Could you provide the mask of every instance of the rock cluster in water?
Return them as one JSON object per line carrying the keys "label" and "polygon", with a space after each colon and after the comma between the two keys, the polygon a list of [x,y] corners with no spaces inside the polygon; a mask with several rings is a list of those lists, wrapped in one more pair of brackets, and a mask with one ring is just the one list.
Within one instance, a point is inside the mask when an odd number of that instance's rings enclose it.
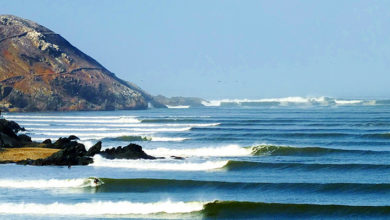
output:
{"label": "rock cluster in water", "polygon": [[17,162],[18,164],[29,165],[36,165],[40,166],[47,165],[59,165],[63,166],[82,165],[87,165],[94,162],[92,156],[99,154],[108,159],[156,159],[156,158],[145,153],[142,149],[142,147],[136,144],[130,144],[127,146],[108,149],[101,152],[102,142],[98,142],[87,151],[85,147],[82,143],[77,142],[78,138],[76,136],[72,135],[66,138],[60,138],[53,143],[49,138],[41,143],[33,142],[30,137],[24,134],[17,135],[17,132],[25,130],[15,122],[4,119],[0,119],[0,151],[2,148],[29,147],[35,147],[46,148],[61,149],[47,158],[34,160],[28,159]]}

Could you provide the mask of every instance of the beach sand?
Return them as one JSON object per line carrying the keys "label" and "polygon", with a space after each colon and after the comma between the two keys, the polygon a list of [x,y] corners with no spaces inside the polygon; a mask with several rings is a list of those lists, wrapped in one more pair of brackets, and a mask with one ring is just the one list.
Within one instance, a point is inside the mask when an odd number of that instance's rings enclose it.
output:
{"label": "beach sand", "polygon": [[28,159],[33,159],[33,160],[46,158],[47,157],[59,151],[61,149],[40,148],[32,148],[26,147],[24,148],[5,148],[0,151],[0,161],[13,161],[15,162]]}

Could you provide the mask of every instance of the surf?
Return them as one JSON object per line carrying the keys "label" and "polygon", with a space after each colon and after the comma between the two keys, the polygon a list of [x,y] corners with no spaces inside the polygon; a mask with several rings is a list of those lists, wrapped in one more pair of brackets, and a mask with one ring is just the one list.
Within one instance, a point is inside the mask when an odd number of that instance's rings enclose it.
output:
{"label": "surf", "polygon": [[165,171],[163,170],[170,171],[202,171],[213,170],[224,167],[228,162],[227,160],[207,161],[200,161],[198,162],[182,160],[138,160],[116,159],[110,160],[104,158],[97,154],[94,158],[94,163],[90,164],[90,166],[100,167],[123,168],[139,170],[160,170]]}
{"label": "surf", "polygon": [[178,213],[189,213],[203,210],[204,202],[174,202],[168,201],[145,203],[126,201],[94,201],[92,202],[82,202],[70,204],[66,203],[60,203],[58,202],[46,204],[40,203],[0,203],[0,213],[5,214],[20,214],[43,215],[66,215],[89,216],[114,215],[118,217],[121,215],[143,215],[163,213],[173,214]]}
{"label": "surf", "polygon": [[189,148],[183,149],[162,148],[148,149],[144,149],[148,154],[157,156],[162,157],[169,157],[173,155],[175,156],[188,157],[223,157],[246,156],[250,156],[253,150],[246,148],[241,147],[238,145],[226,145],[228,146],[214,147]]}
{"label": "surf", "polygon": [[64,179],[50,179],[44,180],[46,179],[30,180],[22,180],[4,179],[0,179],[0,188],[25,188],[38,189],[61,188],[76,188],[95,187],[104,184],[104,182],[98,179],[100,181],[97,183],[94,182],[95,178],[91,177],[89,178]]}

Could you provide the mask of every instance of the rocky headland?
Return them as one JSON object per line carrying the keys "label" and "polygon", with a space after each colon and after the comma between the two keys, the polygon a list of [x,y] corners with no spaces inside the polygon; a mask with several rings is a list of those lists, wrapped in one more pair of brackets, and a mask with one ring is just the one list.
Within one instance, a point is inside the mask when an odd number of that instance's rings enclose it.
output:
{"label": "rocky headland", "polygon": [[111,110],[134,109],[145,109],[151,105],[155,107],[166,107],[165,105],[157,101],[153,97],[134,84],[120,79],[95,60],[72,45],[57,33],[32,21],[11,15],[0,15],[0,110],[7,111],[60,111],[83,110]]}

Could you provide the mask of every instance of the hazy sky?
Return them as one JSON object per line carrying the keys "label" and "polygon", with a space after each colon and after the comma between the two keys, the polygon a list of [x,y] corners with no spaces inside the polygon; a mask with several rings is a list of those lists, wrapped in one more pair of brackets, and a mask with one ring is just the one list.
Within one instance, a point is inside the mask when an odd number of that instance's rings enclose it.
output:
{"label": "hazy sky", "polygon": [[169,96],[195,96],[207,98],[252,98],[298,96],[364,97],[390,97],[390,1],[329,0],[319,1],[308,0],[262,1],[126,1],[64,1],[58,0],[36,1],[0,0],[0,14],[11,14],[35,21],[60,34],[72,44],[95,59],[118,76],[135,83],[152,94],[163,94]]}

